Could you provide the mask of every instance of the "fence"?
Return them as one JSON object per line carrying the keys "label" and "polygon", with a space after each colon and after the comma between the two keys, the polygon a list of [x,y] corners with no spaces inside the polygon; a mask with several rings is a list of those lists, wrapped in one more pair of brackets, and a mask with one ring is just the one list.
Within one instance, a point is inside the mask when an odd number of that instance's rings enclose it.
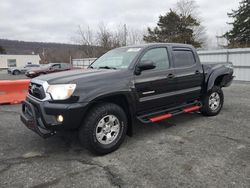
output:
{"label": "fence", "polygon": [[250,81],[250,48],[238,48],[236,49],[228,49],[216,50],[202,51],[198,51],[198,52],[201,62],[232,62],[234,66],[234,75],[236,76],[235,80],[246,81]]}
{"label": "fence", "polygon": [[87,68],[92,62],[96,60],[96,58],[85,58],[83,59],[72,59],[72,63],[74,67],[76,67]]}

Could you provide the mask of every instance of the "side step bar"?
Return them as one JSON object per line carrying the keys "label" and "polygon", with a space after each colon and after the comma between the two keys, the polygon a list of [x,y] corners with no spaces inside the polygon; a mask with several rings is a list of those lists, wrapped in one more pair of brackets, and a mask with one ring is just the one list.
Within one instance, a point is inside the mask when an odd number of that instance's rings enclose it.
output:
{"label": "side step bar", "polygon": [[151,123],[163,120],[183,113],[187,113],[197,111],[201,108],[201,105],[196,103],[197,104],[193,105],[177,109],[178,110],[169,111],[171,112],[165,113],[159,112],[158,115],[155,113],[153,113],[154,115],[151,114],[140,116],[137,118],[143,123]]}

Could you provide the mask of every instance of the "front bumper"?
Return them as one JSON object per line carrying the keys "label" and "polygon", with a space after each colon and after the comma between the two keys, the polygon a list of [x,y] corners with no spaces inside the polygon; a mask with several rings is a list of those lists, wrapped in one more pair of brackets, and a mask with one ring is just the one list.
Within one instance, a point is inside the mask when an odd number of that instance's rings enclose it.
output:
{"label": "front bumper", "polygon": [[[20,117],[25,126],[33,131],[43,138],[47,138],[53,135],[59,130],[64,130],[77,129],[81,125],[84,114],[86,110],[87,103],[78,103],[62,104],[54,103],[47,101],[39,101],[28,96],[22,105],[22,112]],[[61,123],[56,120],[57,115],[62,115],[64,120]]]}
{"label": "front bumper", "polygon": [[43,123],[38,121],[38,118],[36,114],[34,106],[30,103],[26,101],[24,101],[24,102],[22,105],[22,113],[20,117],[21,121],[23,122],[26,127],[30,129],[36,133],[40,136],[44,138],[46,138],[52,136],[57,132],[52,130],[46,129],[46,128]]}

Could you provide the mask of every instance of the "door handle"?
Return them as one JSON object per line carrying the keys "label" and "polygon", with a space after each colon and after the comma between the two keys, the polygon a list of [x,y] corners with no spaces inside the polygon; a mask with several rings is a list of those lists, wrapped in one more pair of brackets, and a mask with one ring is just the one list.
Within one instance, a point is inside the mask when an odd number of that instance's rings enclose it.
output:
{"label": "door handle", "polygon": [[169,74],[168,74],[167,78],[170,78],[171,79],[175,77],[175,75],[171,73]]}
{"label": "door handle", "polygon": [[195,74],[200,74],[200,72],[201,71],[197,70],[196,69]]}

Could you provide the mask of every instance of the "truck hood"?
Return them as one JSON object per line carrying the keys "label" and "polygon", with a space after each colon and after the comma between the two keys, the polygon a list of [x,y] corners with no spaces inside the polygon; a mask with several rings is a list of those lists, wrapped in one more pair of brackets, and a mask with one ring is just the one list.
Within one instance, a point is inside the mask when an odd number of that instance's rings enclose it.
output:
{"label": "truck hood", "polygon": [[49,85],[50,84],[60,84],[75,83],[80,81],[81,83],[86,82],[84,83],[101,79],[105,79],[113,76],[119,74],[122,70],[101,69],[79,69],[77,70],[72,70],[59,72],[50,74],[44,75],[34,78],[34,80],[40,80],[47,81]]}

